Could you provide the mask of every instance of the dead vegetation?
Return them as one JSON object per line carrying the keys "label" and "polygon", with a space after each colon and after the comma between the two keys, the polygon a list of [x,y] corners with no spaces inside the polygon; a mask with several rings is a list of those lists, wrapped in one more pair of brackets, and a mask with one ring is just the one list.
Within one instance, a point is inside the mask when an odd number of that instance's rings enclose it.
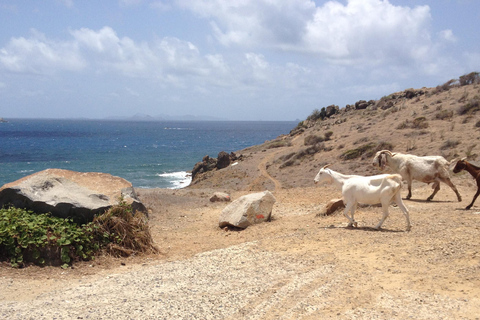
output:
{"label": "dead vegetation", "polygon": [[94,218],[93,224],[97,226],[96,233],[101,235],[101,238],[108,238],[109,241],[105,247],[106,253],[116,257],[127,257],[135,254],[144,253],[148,254],[158,252],[153,240],[148,223],[148,219],[146,215],[139,211],[133,214],[130,206],[123,205],[113,207],[103,214]]}

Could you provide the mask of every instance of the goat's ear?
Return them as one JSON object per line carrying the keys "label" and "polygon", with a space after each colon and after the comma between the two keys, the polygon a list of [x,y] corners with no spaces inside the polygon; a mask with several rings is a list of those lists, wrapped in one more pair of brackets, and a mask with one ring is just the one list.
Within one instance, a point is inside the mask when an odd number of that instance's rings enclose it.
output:
{"label": "goat's ear", "polygon": [[379,168],[382,169],[386,166],[386,156],[384,152],[379,158]]}
{"label": "goat's ear", "polygon": [[449,163],[448,168],[451,172],[453,170],[456,165],[458,161],[462,161],[457,159],[459,158],[456,158],[452,159]]}

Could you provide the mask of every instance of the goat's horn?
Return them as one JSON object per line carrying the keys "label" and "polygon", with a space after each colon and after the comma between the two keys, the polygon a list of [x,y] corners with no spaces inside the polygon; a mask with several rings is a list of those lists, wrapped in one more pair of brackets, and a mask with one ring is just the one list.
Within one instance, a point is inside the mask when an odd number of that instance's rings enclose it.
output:
{"label": "goat's horn", "polygon": [[329,165],[330,167],[330,164],[325,165],[322,169],[326,169]]}
{"label": "goat's horn", "polygon": [[388,150],[383,150],[382,153],[386,153],[390,155],[392,158],[395,154]]}
{"label": "goat's horn", "polygon": [[460,161],[464,161],[467,160],[467,157],[464,157],[460,159]]}

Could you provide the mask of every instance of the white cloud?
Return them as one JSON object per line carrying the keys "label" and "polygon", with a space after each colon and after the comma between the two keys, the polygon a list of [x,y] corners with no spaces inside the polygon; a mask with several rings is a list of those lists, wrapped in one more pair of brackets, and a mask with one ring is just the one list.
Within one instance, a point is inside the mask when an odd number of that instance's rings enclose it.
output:
{"label": "white cloud", "polygon": [[312,19],[314,12],[315,6],[312,1],[299,0],[283,0],[279,1],[261,0],[230,1],[214,0],[200,0],[194,1],[182,0],[178,0],[179,5],[193,11],[203,17],[211,19],[216,38],[223,44],[227,46],[233,44],[245,46],[256,46],[262,43],[271,46],[290,47],[296,45],[300,39],[305,27],[305,22]]}
{"label": "white cloud", "polygon": [[65,6],[69,8],[73,7],[74,5],[74,1],[72,0],[56,0]]}
{"label": "white cloud", "polygon": [[122,6],[136,6],[142,3],[142,0],[119,0],[119,4]]}
{"label": "white cloud", "polygon": [[285,51],[314,54],[335,63],[359,63],[376,64],[395,61],[403,63],[407,60],[423,59],[427,57],[431,46],[430,31],[431,16],[429,6],[418,6],[414,8],[395,6],[388,1],[376,0],[350,0],[345,4],[339,1],[328,1],[322,6],[317,7],[313,1],[307,0],[247,0],[243,1],[201,0],[195,1],[179,0],[179,4],[210,20],[215,35],[218,41],[226,46],[234,45],[247,48],[256,47],[279,49]]}
{"label": "white cloud", "polygon": [[137,91],[131,88],[127,87],[126,89],[125,87],[125,91],[130,95],[135,97],[139,97],[140,95]]}
{"label": "white cloud", "polygon": [[159,12],[164,12],[168,11],[172,9],[172,6],[169,4],[162,1],[154,1],[149,4],[150,8],[152,8],[161,11]]}
{"label": "white cloud", "polygon": [[0,49],[0,67],[13,72],[24,73],[47,74],[64,71],[80,71],[89,68],[97,73],[114,73],[134,77],[148,77],[178,85],[184,85],[185,78],[192,77],[205,77],[212,74],[225,74],[229,68],[221,55],[212,55],[202,56],[196,46],[189,42],[171,37],[156,40],[149,43],[144,42],[138,43],[128,37],[119,37],[111,27],[105,27],[99,30],[84,28],[70,31],[72,38],[64,41],[54,41],[33,30],[31,38],[12,38],[6,46]]}
{"label": "white cloud", "polygon": [[452,30],[448,29],[446,30],[442,30],[439,34],[441,39],[451,42],[455,42],[457,40]]}
{"label": "white cloud", "polygon": [[250,53],[245,53],[245,59],[243,63],[245,68],[243,69],[245,78],[244,82],[250,86],[253,85],[263,85],[271,79],[271,74],[269,68],[269,63],[266,61],[264,56],[260,54]]}
{"label": "white cloud", "polygon": [[10,71],[17,72],[40,74],[45,73],[50,73],[58,68],[65,70],[76,71],[85,67],[85,62],[76,50],[74,44],[66,42],[60,42],[46,39],[44,35],[32,29],[32,37],[28,38],[21,37],[17,38],[12,38],[5,47],[0,49],[0,66]]}

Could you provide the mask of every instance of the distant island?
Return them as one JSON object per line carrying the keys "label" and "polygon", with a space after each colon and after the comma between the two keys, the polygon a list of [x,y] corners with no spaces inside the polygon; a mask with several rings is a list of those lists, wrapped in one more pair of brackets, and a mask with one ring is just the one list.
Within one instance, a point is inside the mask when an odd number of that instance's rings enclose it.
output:
{"label": "distant island", "polygon": [[163,115],[153,116],[146,114],[138,113],[132,116],[115,116],[104,118],[110,120],[123,120],[146,121],[228,121],[228,119],[209,116],[198,116],[190,115],[174,116],[162,114]]}

